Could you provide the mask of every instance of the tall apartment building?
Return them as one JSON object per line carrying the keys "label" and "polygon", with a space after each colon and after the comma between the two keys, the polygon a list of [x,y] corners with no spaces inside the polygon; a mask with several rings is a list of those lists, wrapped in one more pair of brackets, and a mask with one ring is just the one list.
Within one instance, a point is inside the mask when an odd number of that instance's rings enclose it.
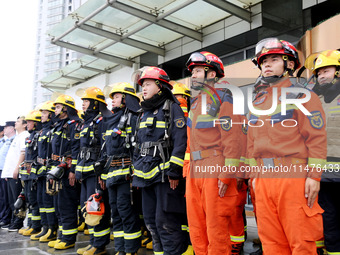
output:
{"label": "tall apartment building", "polygon": [[34,75],[34,83],[32,95],[32,105],[34,109],[39,104],[50,99],[52,94],[51,91],[40,86],[39,80],[48,75],[71,63],[73,60],[79,58],[80,53],[54,45],[50,43],[50,38],[48,35],[48,31],[54,26],[60,22],[86,1],[87,0],[39,0],[38,23],[37,28],[35,68]]}

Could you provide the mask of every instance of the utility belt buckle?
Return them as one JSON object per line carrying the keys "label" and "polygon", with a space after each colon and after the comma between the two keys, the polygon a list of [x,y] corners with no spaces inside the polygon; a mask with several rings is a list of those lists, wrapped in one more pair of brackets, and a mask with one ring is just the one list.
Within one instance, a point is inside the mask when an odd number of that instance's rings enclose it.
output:
{"label": "utility belt buckle", "polygon": [[268,168],[274,168],[275,166],[274,158],[262,158],[263,164],[263,166],[266,166]]}
{"label": "utility belt buckle", "polygon": [[81,150],[80,153],[79,157],[80,155],[80,159],[83,159],[85,155],[85,154],[84,150]]}
{"label": "utility belt buckle", "polygon": [[149,148],[141,148],[140,150],[140,154],[143,158],[144,157],[149,153]]}
{"label": "utility belt buckle", "polygon": [[199,160],[203,159],[202,158],[201,153],[201,151],[193,151],[195,152],[191,152],[192,157],[194,161]]}

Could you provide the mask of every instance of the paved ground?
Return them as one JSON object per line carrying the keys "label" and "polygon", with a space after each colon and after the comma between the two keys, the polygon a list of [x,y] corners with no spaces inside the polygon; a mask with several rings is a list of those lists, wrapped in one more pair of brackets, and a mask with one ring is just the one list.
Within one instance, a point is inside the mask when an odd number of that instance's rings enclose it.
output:
{"label": "paved ground", "polygon": [[[61,255],[76,254],[76,249],[84,247],[88,245],[89,237],[84,235],[81,233],[78,234],[77,241],[75,248],[59,251],[48,247],[47,244],[40,243],[36,241],[30,241],[29,237],[25,237],[15,232],[9,232],[6,230],[0,230],[0,255],[20,255],[59,254]],[[259,248],[253,245],[252,240],[258,237],[257,233],[257,229],[254,217],[250,216],[247,216],[248,228],[248,239],[245,245],[244,250],[244,254],[247,255],[251,252]],[[113,246],[113,241],[107,247],[107,255],[114,255],[115,253]],[[150,255],[154,252],[144,249],[140,249],[137,255]]]}

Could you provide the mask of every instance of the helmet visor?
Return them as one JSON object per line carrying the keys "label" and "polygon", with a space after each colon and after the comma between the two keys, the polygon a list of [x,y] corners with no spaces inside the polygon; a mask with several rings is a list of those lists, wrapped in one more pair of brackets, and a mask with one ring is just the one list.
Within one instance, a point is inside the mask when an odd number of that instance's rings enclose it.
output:
{"label": "helmet visor", "polygon": [[186,64],[187,68],[191,63],[206,63],[207,60],[205,56],[202,54],[198,52],[196,52],[192,54],[191,55]]}
{"label": "helmet visor", "polygon": [[138,86],[138,82],[144,70],[145,70],[151,66],[145,66],[141,68],[136,70],[137,71],[134,71],[131,77],[131,79],[133,83],[136,86],[134,87]]}
{"label": "helmet visor", "polygon": [[318,57],[319,57],[320,53],[319,51],[318,53],[314,53],[308,56],[306,60],[305,59],[305,64],[304,64],[306,68],[312,71],[314,71],[315,67],[315,62]]}
{"label": "helmet visor", "polygon": [[283,46],[281,42],[276,38],[266,38],[257,43],[255,50],[256,56],[257,58],[262,54],[269,51],[270,50],[278,50],[283,49]]}

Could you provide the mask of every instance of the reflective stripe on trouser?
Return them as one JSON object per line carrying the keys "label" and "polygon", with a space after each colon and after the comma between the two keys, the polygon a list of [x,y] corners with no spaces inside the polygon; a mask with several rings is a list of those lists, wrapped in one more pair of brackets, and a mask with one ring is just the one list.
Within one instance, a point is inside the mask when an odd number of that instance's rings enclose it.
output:
{"label": "reflective stripe on trouser", "polygon": [[140,237],[141,237],[140,222],[139,216],[137,210],[131,205],[130,190],[130,185],[129,181],[124,183],[115,185],[108,187],[110,206],[112,211],[114,240],[114,246],[116,251],[122,251],[128,253],[135,253],[139,249],[141,244]]}
{"label": "reflective stripe on trouser", "polygon": [[185,184],[184,180],[180,180],[178,187],[174,190],[170,189],[170,185],[168,181],[161,183],[155,183],[148,187],[142,188],[142,196],[143,212],[145,223],[152,236],[154,252],[163,252],[167,255],[179,255],[186,251],[188,244],[187,232],[182,231],[182,224],[185,213],[185,201],[184,194]]}
{"label": "reflective stripe on trouser", "polygon": [[246,202],[247,191],[247,187],[244,183],[244,189],[240,190],[237,196],[237,203],[234,209],[235,213],[231,216],[231,221],[229,225],[229,231],[230,235],[231,243],[234,244],[245,242],[245,230],[243,213],[245,204]]}
{"label": "reflective stripe on trouser", "polygon": [[32,180],[28,181],[25,181],[25,185],[29,185],[28,186],[29,191],[28,191],[27,195],[31,209],[32,215],[31,219],[32,227],[32,228],[37,229],[41,228],[41,219],[39,211],[38,201],[37,194],[37,184],[36,182],[34,186]]}
{"label": "reflective stripe on trouser", "polygon": [[61,218],[62,230],[63,228],[61,241],[66,242],[73,243],[76,241],[77,229],[78,225],[77,220],[78,198],[77,181],[74,187],[69,185],[68,174],[62,178],[62,188],[58,194],[58,207]]}
{"label": "reflective stripe on trouser", "polygon": [[45,185],[44,187],[46,180],[45,182],[45,178],[40,178],[38,179],[37,188],[37,201],[41,218],[41,225],[44,226],[48,225],[46,210],[43,199],[44,193],[46,192]]}
{"label": "reflective stripe on trouser", "polygon": [[263,249],[264,254],[299,255],[317,255],[316,241],[321,240],[323,235],[322,216],[323,211],[316,200],[311,208],[308,207],[304,192],[306,178],[277,178],[273,179],[267,178],[256,178],[255,183],[256,205],[258,230]]}
{"label": "reflective stripe on trouser", "polygon": [[53,197],[53,201],[55,212],[56,218],[57,216],[57,220],[58,224],[57,222],[59,228],[57,229],[59,230],[58,235],[58,239],[61,240],[62,238],[62,227],[61,216],[59,210],[59,201],[58,203],[59,197],[58,199],[59,195],[59,194],[56,195],[51,197]]}
{"label": "reflective stripe on trouser", "polygon": [[324,209],[324,213],[322,215],[323,219],[324,235],[324,243],[328,254],[340,254],[340,201],[339,197],[340,191],[340,182],[325,182],[321,181],[320,184],[319,200],[320,206]]}

